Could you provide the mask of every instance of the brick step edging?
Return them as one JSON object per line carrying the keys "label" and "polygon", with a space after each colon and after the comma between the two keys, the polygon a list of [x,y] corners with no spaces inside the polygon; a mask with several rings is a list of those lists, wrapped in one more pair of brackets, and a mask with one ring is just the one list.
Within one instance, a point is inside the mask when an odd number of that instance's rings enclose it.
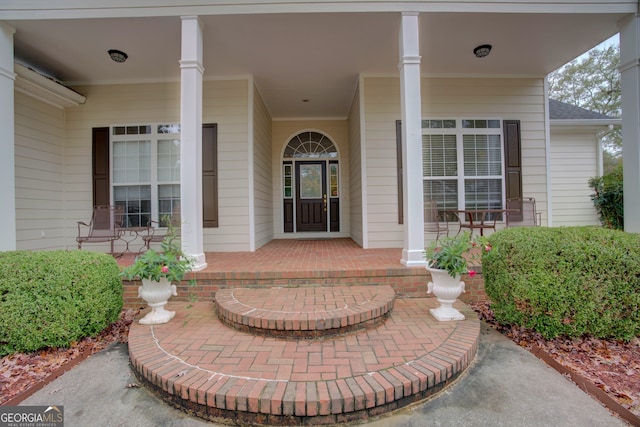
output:
{"label": "brick step edging", "polygon": [[[426,343],[438,336],[435,347],[428,347],[405,361],[382,365],[351,376],[339,376],[329,379],[295,379],[287,377],[263,377],[260,372],[247,367],[223,371],[223,364],[217,368],[191,360],[194,345],[204,345],[210,328],[224,328],[216,317],[212,304],[206,304],[189,316],[188,304],[173,305],[177,312],[178,321],[157,327],[133,324],[130,332],[129,349],[133,371],[142,382],[169,403],[202,418],[217,422],[268,425],[324,425],[361,420],[380,415],[419,401],[440,391],[470,366],[477,352],[480,332],[480,322],[470,308],[461,304],[456,305],[468,318],[464,321],[440,323],[424,319],[435,302],[428,298],[398,301],[389,321],[380,328],[388,328],[389,323],[404,323],[416,319],[416,327],[406,327],[424,338]],[[289,345],[271,338],[250,340],[241,332],[236,332],[238,343],[256,342],[259,346],[242,347],[247,351],[261,352],[278,345],[282,348]],[[380,340],[390,332],[374,330],[339,339],[341,343],[374,334],[370,339],[373,345],[379,343],[376,333],[382,333]],[[303,354],[306,361],[308,348],[312,345],[319,351],[333,339],[327,339],[315,344],[300,344],[301,354],[286,353],[295,361]],[[187,336],[193,337],[193,343],[179,343]],[[212,352],[226,352],[220,348],[210,348]],[[400,330],[393,334],[402,342]],[[182,352],[175,348],[175,344],[183,346]]]}
{"label": "brick step edging", "polygon": [[215,302],[219,319],[227,325],[244,332],[284,338],[316,338],[336,335],[377,326],[387,318],[393,307],[395,291],[389,285],[373,286],[330,287],[278,288],[257,289],[253,288],[236,288],[217,291]]}

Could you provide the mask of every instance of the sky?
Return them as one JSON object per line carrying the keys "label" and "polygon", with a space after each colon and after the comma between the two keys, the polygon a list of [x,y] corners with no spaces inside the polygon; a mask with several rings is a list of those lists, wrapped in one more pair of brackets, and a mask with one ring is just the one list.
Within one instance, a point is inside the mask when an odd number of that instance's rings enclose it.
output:
{"label": "sky", "polygon": [[[608,47],[614,45],[619,45],[619,34],[617,34],[606,40],[594,48],[595,49],[600,49]],[[580,57],[588,55],[587,54],[587,52]]]}

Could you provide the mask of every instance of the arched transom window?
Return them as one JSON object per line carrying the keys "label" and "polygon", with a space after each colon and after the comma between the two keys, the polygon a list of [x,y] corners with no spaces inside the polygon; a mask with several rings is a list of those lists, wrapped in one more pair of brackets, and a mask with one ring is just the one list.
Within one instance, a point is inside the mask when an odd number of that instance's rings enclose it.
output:
{"label": "arched transom window", "polygon": [[338,153],[336,147],[328,137],[318,132],[310,131],[305,131],[297,135],[290,140],[287,145],[284,152],[284,158],[338,158]]}

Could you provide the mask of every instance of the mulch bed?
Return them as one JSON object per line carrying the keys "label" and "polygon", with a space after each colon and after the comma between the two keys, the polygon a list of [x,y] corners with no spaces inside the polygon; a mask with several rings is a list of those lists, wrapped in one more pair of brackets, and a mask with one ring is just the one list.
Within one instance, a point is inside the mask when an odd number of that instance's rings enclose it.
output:
{"label": "mulch bed", "polygon": [[[472,304],[472,308],[478,313],[479,318],[511,339],[517,344],[528,349],[596,397],[599,390],[629,412],[631,418],[620,416],[634,425],[640,425],[640,337],[628,343],[586,337],[579,339],[558,338],[551,340],[544,339],[537,332],[514,326],[500,326],[495,320],[488,303]],[[84,359],[116,342],[127,343],[129,327],[139,310],[123,310],[118,320],[96,337],[90,337],[73,344],[70,348],[47,349],[32,353],[17,353],[0,359],[0,405],[15,405]],[[618,413],[614,407],[605,403],[606,406]]]}

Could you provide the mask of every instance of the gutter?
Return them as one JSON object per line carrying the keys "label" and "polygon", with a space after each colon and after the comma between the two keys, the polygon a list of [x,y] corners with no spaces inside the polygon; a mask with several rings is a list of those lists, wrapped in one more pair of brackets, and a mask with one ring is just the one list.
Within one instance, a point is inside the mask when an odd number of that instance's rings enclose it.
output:
{"label": "gutter", "polygon": [[610,119],[549,119],[550,125],[557,126],[610,126],[619,127],[623,124],[621,119],[615,119]]}

